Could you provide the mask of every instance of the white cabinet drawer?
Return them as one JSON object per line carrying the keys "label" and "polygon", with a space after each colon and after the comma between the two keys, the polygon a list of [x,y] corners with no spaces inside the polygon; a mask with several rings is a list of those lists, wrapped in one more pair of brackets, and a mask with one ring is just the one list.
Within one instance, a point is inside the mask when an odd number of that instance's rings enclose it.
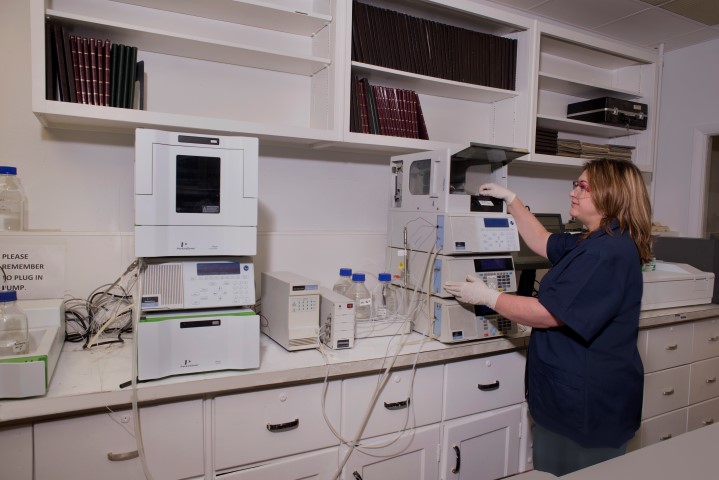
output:
{"label": "white cabinet drawer", "polygon": [[0,478],[4,478],[16,480],[33,480],[33,460],[32,427],[28,425],[24,426],[7,428],[0,428]]}
{"label": "white cabinet drawer", "polygon": [[688,407],[688,431],[690,431],[719,422],[719,397],[711,400]]}
{"label": "white cabinet drawer", "polygon": [[259,466],[224,474],[220,478],[224,480],[258,480],[277,479],[292,480],[315,479],[331,479],[339,464],[338,455],[338,446],[318,451],[284,458]]}
{"label": "white cabinet drawer", "polygon": [[693,361],[699,361],[719,356],[719,318],[694,323],[693,348]]}
{"label": "white cabinet drawer", "polygon": [[[310,384],[217,397],[214,401],[215,468],[219,470],[338,445],[339,441],[327,425],[324,418],[322,402],[324,383]],[[330,382],[327,386],[327,395],[325,399],[325,412],[334,429],[340,432],[340,382]]]}
{"label": "white cabinet drawer", "polygon": [[641,447],[645,447],[677,436],[687,431],[687,408],[683,408],[673,412],[658,416],[642,422],[641,431]]}
{"label": "white cabinet drawer", "polygon": [[[108,480],[120,480],[144,478],[139,458],[111,461],[107,454],[120,454],[137,451],[134,435],[132,410],[128,410],[39,423],[34,425],[35,462],[35,480],[73,479],[78,477]],[[149,470],[154,479],[184,479],[201,476],[204,472],[204,433],[202,400],[188,401],[141,408],[140,413],[143,442]]]}
{"label": "white cabinet drawer", "polygon": [[[401,430],[406,427],[410,428],[440,422],[442,412],[442,391],[444,366],[439,365],[417,369],[413,379],[413,370],[392,372],[374,407],[361,438],[368,438]],[[342,385],[342,436],[347,439],[354,439],[366,414],[381,375],[373,375],[343,380]]]}
{"label": "white cabinet drawer", "polygon": [[644,376],[644,393],[642,415],[642,420],[683,407],[687,407],[689,396],[689,378],[690,368],[688,364],[683,366],[648,374]]}
{"label": "white cabinet drawer", "polygon": [[445,401],[443,413],[443,419],[450,419],[521,403],[524,399],[525,352],[512,352],[510,353],[451,363],[446,365],[445,376]]}
{"label": "white cabinet drawer", "polygon": [[646,332],[646,351],[642,354],[642,358],[644,365],[644,369],[646,373],[652,372],[690,363],[692,356],[692,339],[693,325],[690,323],[648,330]]}
{"label": "white cabinet drawer", "polygon": [[689,403],[692,404],[698,403],[715,397],[719,397],[719,357],[691,364],[690,385],[690,390]]}

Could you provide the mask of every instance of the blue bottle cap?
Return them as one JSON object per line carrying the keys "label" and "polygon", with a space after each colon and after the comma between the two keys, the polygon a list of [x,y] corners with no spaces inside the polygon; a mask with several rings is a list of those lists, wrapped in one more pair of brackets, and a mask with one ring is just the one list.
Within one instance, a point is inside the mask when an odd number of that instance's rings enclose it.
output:
{"label": "blue bottle cap", "polygon": [[17,299],[17,294],[15,290],[11,290],[9,291],[1,291],[0,294],[0,302],[9,302],[16,301]]}
{"label": "blue bottle cap", "polygon": [[361,273],[356,273],[352,274],[352,281],[354,282],[358,281],[360,282],[364,282],[365,280],[365,274]]}
{"label": "blue bottle cap", "polygon": [[346,276],[348,277],[352,275],[352,269],[350,268],[340,268],[339,273],[339,275],[344,277]]}
{"label": "blue bottle cap", "polygon": [[0,166],[0,174],[12,175],[16,175],[17,171],[16,167],[6,166]]}
{"label": "blue bottle cap", "polygon": [[380,273],[378,276],[379,281],[382,282],[389,282],[391,279],[391,274],[389,273]]}

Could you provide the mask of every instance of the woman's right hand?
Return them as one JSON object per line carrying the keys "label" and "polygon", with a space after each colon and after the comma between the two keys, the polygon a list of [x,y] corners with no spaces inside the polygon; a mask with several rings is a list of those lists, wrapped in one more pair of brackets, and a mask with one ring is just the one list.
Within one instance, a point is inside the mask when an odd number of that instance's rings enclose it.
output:
{"label": "woman's right hand", "polygon": [[514,199],[516,198],[516,194],[508,189],[499,185],[492,183],[488,183],[480,186],[479,193],[480,195],[484,195],[504,200],[507,205],[511,204]]}

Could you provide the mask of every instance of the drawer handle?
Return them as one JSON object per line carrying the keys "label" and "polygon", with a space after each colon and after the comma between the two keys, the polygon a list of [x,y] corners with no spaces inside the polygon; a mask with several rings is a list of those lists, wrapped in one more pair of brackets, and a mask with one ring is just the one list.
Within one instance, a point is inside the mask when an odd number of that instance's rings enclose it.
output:
{"label": "drawer handle", "polygon": [[715,342],[719,341],[719,336],[711,336],[713,337],[709,337],[708,341],[711,342]]}
{"label": "drawer handle", "polygon": [[660,441],[668,440],[668,439],[672,438],[672,434],[670,433],[665,435],[664,435],[660,437]]}
{"label": "drawer handle", "polygon": [[453,446],[454,452],[455,450],[456,460],[454,468],[452,468],[451,472],[455,474],[459,473],[461,465],[461,455],[459,446]]}
{"label": "drawer handle", "polygon": [[662,391],[664,392],[661,393],[666,396],[672,395],[676,392],[675,391],[672,387],[671,389]]}
{"label": "drawer handle", "polygon": [[291,430],[298,428],[299,424],[299,418],[289,422],[278,424],[267,424],[266,427],[268,431],[275,433],[283,432]]}
{"label": "drawer handle", "polygon": [[500,385],[499,379],[493,383],[489,384],[478,384],[478,389],[482,391],[491,391],[499,389]]}
{"label": "drawer handle", "polygon": [[354,471],[353,474],[354,479],[357,480],[363,480],[360,474],[356,471]]}
{"label": "drawer handle", "polygon": [[129,452],[114,454],[116,453],[108,453],[107,456],[108,460],[115,462],[120,461],[124,461],[133,459],[139,457],[138,449],[134,451]]}
{"label": "drawer handle", "polygon": [[702,421],[703,425],[710,425],[714,423],[714,419],[712,418],[710,418]]}
{"label": "drawer handle", "polygon": [[715,383],[717,379],[715,378],[717,377],[711,377],[713,378],[706,379],[706,383],[709,384]]}
{"label": "drawer handle", "polygon": [[406,399],[408,400],[397,402],[384,402],[384,405],[386,409],[391,410],[398,410],[406,408],[410,405],[410,398]]}
{"label": "drawer handle", "polygon": [[672,345],[668,345],[666,346],[666,350],[671,351],[677,350],[678,348],[678,344],[674,344]]}

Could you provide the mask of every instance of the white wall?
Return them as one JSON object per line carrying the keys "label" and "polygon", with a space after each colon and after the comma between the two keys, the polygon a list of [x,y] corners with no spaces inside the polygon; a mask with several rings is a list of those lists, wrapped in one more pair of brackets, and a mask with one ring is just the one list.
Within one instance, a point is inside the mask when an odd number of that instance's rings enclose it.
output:
{"label": "white wall", "polygon": [[665,56],[660,104],[661,108],[658,132],[658,143],[655,179],[654,218],[685,235],[690,235],[690,219],[696,217],[697,213],[690,205],[689,201],[694,130],[713,124],[719,125],[719,39],[687,48],[669,52]]}

